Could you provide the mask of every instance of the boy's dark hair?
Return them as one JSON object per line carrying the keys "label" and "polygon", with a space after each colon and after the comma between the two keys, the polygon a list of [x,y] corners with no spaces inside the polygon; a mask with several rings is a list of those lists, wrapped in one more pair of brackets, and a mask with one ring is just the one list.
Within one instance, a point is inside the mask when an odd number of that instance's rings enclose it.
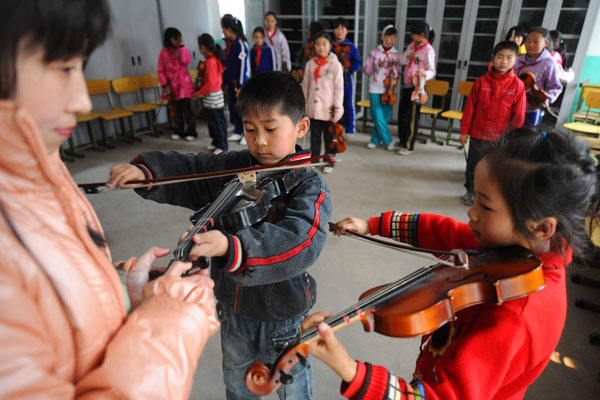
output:
{"label": "boy's dark hair", "polygon": [[318,38],[324,38],[329,42],[331,43],[331,35],[328,33],[324,31],[319,31],[321,32],[317,32],[312,38],[315,43]]}
{"label": "boy's dark hair", "polygon": [[340,27],[338,26],[342,26],[348,29],[348,24],[346,20],[342,17],[338,17],[334,22],[333,27],[334,29]]}
{"label": "boy's dark hair", "polygon": [[0,5],[0,13],[2,20],[0,28],[0,99],[8,99],[12,97],[16,88],[17,75],[16,66],[18,51],[40,49],[44,51],[44,62],[48,63],[60,60],[65,60],[78,56],[88,57],[93,50],[104,42],[108,33],[110,24],[110,10],[105,0],[1,0]]}
{"label": "boy's dark hair", "polygon": [[586,229],[586,219],[590,218],[588,225],[590,231],[592,221],[597,222],[600,202],[597,166],[597,160],[590,153],[588,147],[573,136],[557,131],[548,130],[544,131],[527,128],[519,128],[502,136],[499,142],[489,144],[483,158],[490,178],[499,183],[501,191],[510,207],[514,220],[515,228],[529,238],[534,236],[526,225],[527,221],[537,221],[546,217],[553,217],[557,219],[556,233],[551,240],[551,250],[559,252],[563,251],[564,241],[576,251],[584,250],[589,242],[589,233]]}
{"label": "boy's dark hair", "polygon": [[416,21],[411,24],[410,31],[411,34],[424,34],[425,38],[429,41],[430,44],[433,44],[435,39],[435,33],[428,23],[424,21]]}
{"label": "boy's dark hair", "polygon": [[549,30],[545,28],[540,26],[537,26],[532,28],[528,31],[527,35],[529,35],[533,33],[541,33],[545,40],[549,41],[550,37],[549,36]]}
{"label": "boy's dark hair", "polygon": [[505,40],[510,40],[513,36],[513,35],[517,36],[521,36],[524,40],[526,36],[526,32],[524,28],[522,26],[518,25],[510,28],[507,33],[505,37]]}
{"label": "boy's dark hair", "polygon": [[220,46],[216,45],[215,44],[214,40],[210,34],[204,33],[197,38],[199,47],[201,45],[206,47],[221,63],[221,64],[225,65],[225,62],[223,52]]}
{"label": "boy's dark hair", "polygon": [[276,19],[277,22],[277,17],[275,13],[276,12],[271,11],[267,11],[264,16],[265,19],[266,17],[271,15],[272,16]]}
{"label": "boy's dark hair", "polygon": [[506,41],[502,41],[497,44],[496,45],[493,50],[493,56],[495,56],[499,51],[504,50],[509,50],[515,53],[515,56],[518,57],[519,53],[519,46],[515,43],[511,41],[507,40]]}
{"label": "boy's dark hair", "polygon": [[243,27],[239,19],[230,14],[225,14],[221,19],[221,26],[224,28],[228,28],[232,30],[236,36],[241,38],[243,41],[247,41],[247,40],[244,34]]}
{"label": "boy's dark hair", "polygon": [[241,90],[237,99],[236,108],[238,114],[242,116],[247,115],[251,110],[257,116],[259,111],[265,114],[269,114],[276,109],[282,115],[290,118],[294,125],[302,118],[306,116],[305,105],[305,99],[301,87],[291,74],[279,71],[271,71],[255,75],[245,83]]}
{"label": "boy's dark hair", "polygon": [[170,27],[165,30],[163,37],[163,47],[166,48],[173,48],[173,46],[171,42],[171,39],[178,39],[183,36],[182,35],[180,31],[176,28],[172,27]]}
{"label": "boy's dark hair", "polygon": [[264,28],[259,26],[259,27],[254,28],[253,33],[253,34],[258,32],[262,34],[264,36],[265,36],[265,32]]}
{"label": "boy's dark hair", "polygon": [[312,39],[314,40],[314,35],[324,30],[324,29],[323,25],[319,22],[318,21],[314,21],[310,23],[309,28],[308,30],[311,38]]}

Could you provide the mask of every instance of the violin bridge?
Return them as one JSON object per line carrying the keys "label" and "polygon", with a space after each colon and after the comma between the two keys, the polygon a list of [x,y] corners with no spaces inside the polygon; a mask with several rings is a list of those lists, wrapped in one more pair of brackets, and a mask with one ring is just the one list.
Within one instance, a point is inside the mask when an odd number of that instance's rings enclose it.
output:
{"label": "violin bridge", "polygon": [[249,172],[243,172],[238,174],[238,180],[242,183],[252,182],[256,183],[257,182],[257,178],[256,171],[253,171]]}

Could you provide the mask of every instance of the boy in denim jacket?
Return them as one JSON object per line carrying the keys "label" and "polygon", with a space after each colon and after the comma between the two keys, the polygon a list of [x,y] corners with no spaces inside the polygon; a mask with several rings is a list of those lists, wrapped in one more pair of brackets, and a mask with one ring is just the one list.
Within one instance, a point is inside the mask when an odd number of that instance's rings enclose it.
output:
{"label": "boy in denim jacket", "polygon": [[[245,387],[245,374],[248,366],[257,360],[272,363],[281,349],[299,333],[301,322],[316,300],[316,283],[307,270],[317,259],[325,244],[327,228],[332,209],[330,194],[326,183],[312,167],[295,169],[299,182],[292,190],[276,199],[267,217],[257,224],[229,233],[213,230],[194,236],[195,247],[190,251],[190,260],[201,256],[212,257],[211,277],[214,281],[220,319],[224,377],[227,399],[255,398]],[[248,149],[212,155],[207,153],[191,154],[148,152],[139,155],[129,164],[119,164],[111,169],[110,185],[120,187],[132,180],[221,171],[307,158],[311,155],[309,150],[302,150],[295,142],[306,135],[310,124],[306,116],[303,92],[291,75],[281,72],[266,72],[250,79],[243,87],[237,100],[238,111],[242,116]],[[215,199],[232,176],[159,186],[151,190],[135,189],[144,198],[197,210]],[[309,359],[305,366],[299,364],[292,370],[293,384],[281,386],[278,394],[281,399],[312,399],[312,374]]]}

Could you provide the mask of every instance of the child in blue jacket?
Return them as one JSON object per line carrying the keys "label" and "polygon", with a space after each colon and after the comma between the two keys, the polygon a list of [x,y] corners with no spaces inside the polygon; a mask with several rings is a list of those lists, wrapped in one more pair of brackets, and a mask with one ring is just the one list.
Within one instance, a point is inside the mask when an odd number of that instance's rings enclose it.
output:
{"label": "child in blue jacket", "polygon": [[268,46],[265,42],[265,32],[263,27],[256,27],[253,32],[253,40],[255,44],[250,52],[251,57],[251,61],[250,61],[252,76],[254,76],[259,73],[278,70],[277,60],[275,52],[272,47]]}

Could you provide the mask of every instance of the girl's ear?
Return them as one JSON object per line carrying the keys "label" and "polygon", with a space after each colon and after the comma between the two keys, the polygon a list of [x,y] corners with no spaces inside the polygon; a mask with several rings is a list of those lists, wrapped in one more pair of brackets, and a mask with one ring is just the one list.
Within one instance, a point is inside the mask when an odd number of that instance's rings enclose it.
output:
{"label": "girl's ear", "polygon": [[528,221],[526,224],[537,240],[543,241],[549,239],[553,236],[556,231],[557,221],[555,217],[546,217],[542,219],[537,221]]}
{"label": "girl's ear", "polygon": [[308,132],[308,131],[310,127],[310,122],[309,118],[305,116],[300,119],[296,125],[296,138],[299,139],[303,138]]}

